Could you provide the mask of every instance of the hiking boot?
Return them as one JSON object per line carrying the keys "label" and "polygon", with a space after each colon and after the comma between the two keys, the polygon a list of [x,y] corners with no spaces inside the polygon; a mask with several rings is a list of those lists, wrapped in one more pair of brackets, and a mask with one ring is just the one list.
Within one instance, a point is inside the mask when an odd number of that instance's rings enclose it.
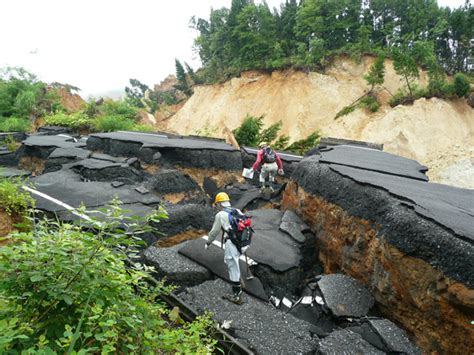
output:
{"label": "hiking boot", "polygon": [[261,194],[264,194],[266,190],[266,187],[264,186],[262,186],[259,191],[260,191]]}
{"label": "hiking boot", "polygon": [[276,190],[272,187],[274,186],[269,186],[269,189],[271,193],[274,193],[275,191]]}
{"label": "hiking boot", "polygon": [[240,294],[238,295],[233,295],[225,294],[227,295],[223,295],[222,298],[227,300],[235,304],[239,305],[243,304],[243,302],[242,298]]}

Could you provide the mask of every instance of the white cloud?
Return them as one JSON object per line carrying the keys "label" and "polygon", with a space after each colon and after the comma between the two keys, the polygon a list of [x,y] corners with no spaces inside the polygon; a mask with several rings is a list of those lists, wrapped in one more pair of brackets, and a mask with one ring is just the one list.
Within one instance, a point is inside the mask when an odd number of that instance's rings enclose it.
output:
{"label": "white cloud", "polygon": [[[80,1],[64,0],[1,0],[0,5],[0,31],[3,35],[0,45],[0,68],[6,65],[22,66],[36,74],[46,82],[57,81],[80,87],[83,95],[99,95],[111,91],[122,90],[128,83],[128,78],[136,78],[150,86],[160,81],[169,74],[174,72],[174,57],[187,62],[195,68],[200,64],[191,48],[195,34],[189,27],[190,16],[207,17],[211,7],[218,8],[224,6],[229,7],[232,0],[173,0],[169,1],[149,0],[84,0]],[[444,5],[457,6],[463,2],[462,0],[438,1]],[[269,7],[278,7],[282,0],[268,0]]]}

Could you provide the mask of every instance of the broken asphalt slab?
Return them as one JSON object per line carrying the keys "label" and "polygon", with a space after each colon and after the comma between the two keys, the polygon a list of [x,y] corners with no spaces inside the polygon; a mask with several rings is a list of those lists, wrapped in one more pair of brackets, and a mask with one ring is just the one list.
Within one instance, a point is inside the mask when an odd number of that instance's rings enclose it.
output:
{"label": "broken asphalt slab", "polygon": [[458,235],[467,237],[474,241],[474,190],[463,189],[446,185],[413,181],[396,176],[387,176],[369,171],[362,171],[358,169],[347,167],[338,167],[332,166],[331,169],[362,184],[366,184],[382,188],[386,190],[393,196],[400,199],[405,204],[414,208],[416,212],[423,216],[433,220],[452,230]]}
{"label": "broken asphalt slab", "polygon": [[31,172],[25,170],[14,168],[8,167],[4,167],[0,166],[0,177],[10,178],[17,177],[27,177],[31,175]]}
{"label": "broken asphalt slab", "polygon": [[163,169],[153,174],[148,180],[147,185],[151,191],[164,194],[184,192],[200,190],[199,185],[188,175],[178,170],[172,169]]}
{"label": "broken asphalt slab", "polygon": [[287,233],[289,235],[295,240],[299,243],[305,243],[306,237],[302,232],[309,231],[309,227],[296,215],[296,213],[290,210],[288,210],[283,213],[282,221],[279,227],[280,230]]}
{"label": "broken asphalt slab", "polygon": [[211,229],[216,211],[209,207],[197,204],[187,203],[189,204],[177,205],[166,205],[164,206],[169,217],[158,222],[160,223],[151,222],[152,225],[157,228],[164,237],[168,237],[176,235],[180,233],[192,230],[203,230],[207,231]]}
{"label": "broken asphalt slab", "polygon": [[358,169],[378,172],[383,174],[401,176],[407,178],[415,179],[424,181],[428,181],[428,177],[424,173],[429,169],[417,162],[417,161],[381,151],[372,149],[352,146],[340,145],[326,151],[321,152],[320,162],[335,165],[350,166]]}
{"label": "broken asphalt slab", "polygon": [[[76,208],[84,204],[87,208],[103,206],[111,202],[114,198],[118,198],[124,205],[137,203],[149,206],[157,205],[161,200],[157,197],[151,194],[142,195],[128,186],[117,188],[112,187],[110,182],[85,182],[80,180],[80,176],[68,169],[64,169],[56,172],[47,173],[34,178],[30,179],[36,189],[41,192],[67,204],[68,205]],[[65,208],[47,199],[41,197],[35,196],[37,200],[36,208],[51,212],[55,212],[65,210]]]}
{"label": "broken asphalt slab", "polygon": [[70,158],[80,160],[86,159],[90,157],[91,153],[91,152],[85,149],[79,148],[71,147],[69,148],[57,148],[49,155],[49,159],[60,158]]}
{"label": "broken asphalt slab", "polygon": [[367,315],[370,309],[374,306],[375,300],[368,290],[360,283],[351,277],[341,274],[323,275],[318,282],[318,286],[321,292],[326,305],[336,317],[362,317]]}
{"label": "broken asphalt slab", "polygon": [[350,215],[370,222],[377,230],[377,238],[382,238],[408,256],[422,259],[454,279],[464,283],[469,287],[474,287],[474,272],[470,266],[474,257],[474,243],[473,190],[462,189],[348,167],[322,164],[317,157],[308,157],[301,161],[293,177],[296,183],[307,193],[322,199],[327,202],[338,206]]}
{"label": "broken asphalt slab", "polygon": [[320,341],[319,346],[318,354],[323,355],[357,354],[372,355],[382,355],[387,353],[379,350],[366,341],[358,334],[349,330],[343,329],[341,330],[337,330],[333,332],[327,337]]}
{"label": "broken asphalt slab", "polygon": [[79,174],[85,179],[93,181],[120,181],[128,183],[137,183],[142,181],[143,177],[141,172],[133,167],[129,166],[126,162],[121,164],[108,161],[89,158],[72,164],[71,169]]}
{"label": "broken asphalt slab", "polygon": [[111,132],[113,133],[92,134],[87,141],[87,146],[89,150],[96,151],[101,151],[114,156],[135,156],[139,157],[146,162],[152,162],[157,152],[161,153],[160,164],[177,165],[191,167],[225,169],[226,170],[242,170],[241,152],[230,145],[220,141],[201,139],[179,138],[168,137],[161,134],[130,132]]}
{"label": "broken asphalt slab", "polygon": [[[205,246],[206,240],[201,238],[186,242],[188,243],[179,249],[179,253],[187,257],[205,267],[217,276],[230,283],[227,267],[224,262],[224,250],[213,244],[206,251]],[[246,292],[262,300],[267,301],[269,297],[266,293],[259,279],[256,277],[250,280],[246,280],[250,275],[248,272],[247,267],[244,261],[240,260],[239,264],[243,283],[243,287]]]}
{"label": "broken asphalt slab", "polygon": [[57,135],[53,136],[43,135],[32,135],[22,142],[23,143],[22,156],[26,156],[37,157],[43,159],[47,159],[52,152],[57,148],[82,148],[86,146],[86,144],[82,142],[75,142],[74,138],[64,135]]}
{"label": "broken asphalt slab", "polygon": [[213,278],[212,273],[202,266],[194,262],[190,259],[178,253],[179,250],[185,246],[188,242],[185,242],[175,246],[167,248],[160,248],[153,246],[150,247],[144,252],[143,256],[145,264],[155,267],[158,278],[166,277],[166,281],[179,285],[181,287],[186,287],[195,286]]}
{"label": "broken asphalt slab", "polygon": [[387,352],[392,353],[398,353],[412,355],[421,355],[421,351],[410,341],[405,332],[389,320],[385,319],[370,319],[369,322],[376,332],[379,334],[387,348]]}
{"label": "broken asphalt slab", "polygon": [[180,298],[201,313],[207,310],[213,313],[213,318],[221,324],[225,321],[231,322],[229,332],[240,341],[259,354],[299,354],[312,353],[317,347],[318,338],[310,333],[311,325],[306,322],[273,308],[270,304],[262,302],[246,294],[243,295],[244,304],[236,305],[226,300],[222,300],[220,296],[230,293],[231,288],[229,284],[218,279],[213,281],[208,281],[198,286],[190,288],[179,294]]}
{"label": "broken asphalt slab", "polygon": [[283,212],[275,209],[264,209],[262,210],[253,210],[248,212],[248,215],[252,217],[252,227],[255,231],[251,246],[247,252],[248,256],[255,260],[257,263],[267,265],[276,271],[283,272],[299,266],[302,260],[302,256],[299,244],[291,237],[285,233],[280,231],[279,228]]}

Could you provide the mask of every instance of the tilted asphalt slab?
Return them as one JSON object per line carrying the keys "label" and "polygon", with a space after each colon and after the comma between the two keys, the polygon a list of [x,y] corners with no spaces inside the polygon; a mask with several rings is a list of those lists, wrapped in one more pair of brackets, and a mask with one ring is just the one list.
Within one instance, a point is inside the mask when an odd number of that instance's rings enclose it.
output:
{"label": "tilted asphalt slab", "polygon": [[301,354],[312,353],[316,350],[318,340],[317,336],[311,334],[311,324],[276,309],[268,303],[264,303],[246,294],[243,295],[244,304],[236,305],[226,300],[221,299],[221,295],[230,293],[230,286],[219,279],[213,281],[208,281],[198,286],[190,288],[179,294],[180,298],[201,313],[207,310],[213,313],[213,318],[221,324],[225,321],[230,322],[229,332],[240,341],[258,354]]}
{"label": "tilted asphalt slab", "polygon": [[366,341],[358,334],[349,330],[343,329],[341,330],[337,330],[333,332],[327,337],[320,341],[319,346],[318,354],[325,355],[355,354],[374,355],[382,355],[387,353],[379,350]]}
{"label": "tilted asphalt slab", "polygon": [[410,341],[405,332],[390,321],[386,319],[373,319],[368,321],[370,324],[383,340],[384,344],[388,347],[390,353],[413,354],[417,354],[421,355],[421,351]]}
{"label": "tilted asphalt slab", "polygon": [[356,280],[349,276],[341,274],[324,275],[318,282],[318,285],[326,304],[333,314],[338,317],[361,317],[366,316],[369,311],[373,306],[375,302],[374,298],[364,286]]}
{"label": "tilted asphalt slab", "polygon": [[289,235],[279,230],[280,225],[283,214],[280,210],[273,209],[252,210],[246,213],[252,217],[252,226],[255,231],[252,242],[247,254],[258,263],[267,265],[276,271],[283,272],[300,265],[302,258],[299,244]]}
{"label": "tilted asphalt slab", "polygon": [[79,148],[87,146],[85,143],[75,142],[72,137],[55,135],[55,136],[32,135],[22,142],[25,146],[34,147],[47,147],[70,148]]}
{"label": "tilted asphalt slab", "polygon": [[147,265],[154,266],[157,274],[158,278],[166,277],[166,281],[182,286],[188,287],[197,285],[205,281],[212,279],[212,273],[206,268],[192,261],[191,259],[179,254],[179,250],[185,246],[188,242],[184,242],[184,243],[167,248],[160,248],[153,246],[151,246],[144,252],[143,257]]}
{"label": "tilted asphalt slab", "polygon": [[392,195],[398,198],[406,205],[414,208],[417,213],[440,224],[453,231],[460,236],[467,238],[474,242],[474,190],[463,189],[440,184],[428,183],[400,177],[387,175],[369,171],[349,167],[337,166],[331,166],[332,169],[342,175],[360,183],[382,188],[386,190]]}
{"label": "tilted asphalt slab", "polygon": [[[112,187],[110,182],[87,182],[81,181],[79,176],[68,169],[64,169],[59,171],[41,175],[30,180],[36,189],[75,208],[79,207],[82,203],[89,208],[94,207],[103,206],[107,204],[116,197],[124,204],[132,204],[137,203],[149,206],[160,203],[160,199],[152,194],[141,194],[132,187],[128,186],[117,188]],[[62,211],[64,208],[49,200],[37,196],[37,201],[36,208],[52,212]]]}
{"label": "tilted asphalt slab", "polygon": [[[179,253],[187,257],[205,267],[217,276],[226,281],[230,282],[228,274],[227,267],[224,262],[224,250],[213,244],[205,251],[205,247],[206,240],[201,238],[187,242],[184,246],[179,249]],[[239,260],[240,268],[243,287],[246,292],[262,300],[267,301],[269,297],[263,288],[263,286],[259,279],[255,277],[250,280],[246,280],[250,275],[247,270],[246,262]],[[230,283],[227,289],[230,290]]]}
{"label": "tilted asphalt slab", "polygon": [[85,149],[73,147],[71,148],[57,148],[50,154],[49,158],[53,159],[54,158],[67,158],[82,159],[86,159],[90,157],[92,153],[89,151]]}
{"label": "tilted asphalt slab", "polygon": [[321,152],[320,162],[324,163],[354,167],[359,169],[379,172],[384,174],[402,176],[406,178],[428,181],[428,177],[424,174],[428,169],[414,160],[402,157],[381,151],[368,148],[342,145],[336,146],[331,149]]}
{"label": "tilted asphalt slab", "polygon": [[90,137],[108,138],[107,139],[131,142],[142,143],[144,148],[178,148],[182,149],[205,150],[237,151],[237,149],[228,144],[219,141],[183,138],[169,138],[166,136],[161,134],[130,132],[112,132],[110,133],[94,134]]}

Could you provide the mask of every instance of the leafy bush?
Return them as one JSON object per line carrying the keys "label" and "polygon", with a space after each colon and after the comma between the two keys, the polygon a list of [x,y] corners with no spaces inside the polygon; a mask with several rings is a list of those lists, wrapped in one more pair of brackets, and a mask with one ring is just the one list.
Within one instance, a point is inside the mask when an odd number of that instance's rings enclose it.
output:
{"label": "leafy bush", "polygon": [[273,148],[277,150],[284,150],[287,146],[289,142],[289,136],[285,135],[281,135],[273,144]]}
{"label": "leafy bush", "polygon": [[376,112],[379,110],[380,106],[380,104],[375,96],[369,95],[368,95],[361,99],[360,104],[361,107],[365,107],[366,108],[372,112]]}
{"label": "leafy bush", "polygon": [[134,121],[124,116],[116,115],[106,115],[102,116],[99,116],[93,123],[95,130],[102,132],[110,132],[122,130],[132,130],[135,125]]}
{"label": "leafy bush", "polygon": [[86,114],[78,112],[69,114],[62,112],[58,112],[54,114],[45,117],[45,123],[48,125],[69,127],[72,128],[84,128],[92,126],[92,121]]}
{"label": "leafy bush", "polygon": [[101,113],[105,116],[122,116],[132,121],[137,119],[138,112],[137,108],[130,105],[127,101],[121,100],[116,101],[112,100],[106,100],[100,107]]}
{"label": "leafy bush", "polygon": [[29,120],[25,118],[13,117],[4,118],[0,117],[0,132],[26,132],[30,130],[31,128]]}
{"label": "leafy bush", "polygon": [[[19,242],[0,248],[0,270],[2,274],[0,281],[0,353],[74,353],[78,354],[95,353],[148,353],[213,353],[215,341],[206,337],[213,327],[208,315],[186,324],[154,299],[158,294],[168,291],[161,282],[154,281],[148,274],[148,268],[135,266],[126,267],[128,260],[127,254],[135,245],[136,234],[145,231],[134,217],[125,217],[118,203],[114,203],[108,209],[100,213],[100,221],[92,221],[91,229],[84,231],[76,226],[45,220],[38,223],[31,233],[18,233],[13,236]],[[152,219],[157,220],[165,216],[160,210]]]}
{"label": "leafy bush", "polygon": [[23,183],[21,179],[16,178],[0,178],[0,209],[4,209],[8,214],[13,214],[22,215],[26,212],[29,207],[34,205],[34,199],[25,191],[21,187]]}
{"label": "leafy bush", "polygon": [[232,131],[239,145],[244,146],[257,146],[259,142],[260,138],[260,132],[263,126],[263,116],[257,117],[247,115],[244,120],[240,127]]}
{"label": "leafy bush", "polygon": [[295,142],[284,149],[291,152],[292,152],[296,154],[303,155],[308,151],[314,147],[319,144],[319,139],[320,141],[321,136],[320,132],[314,132],[307,137],[301,140]]}
{"label": "leafy bush", "polygon": [[403,90],[399,90],[390,98],[389,103],[391,107],[394,107],[400,104],[404,104],[411,103],[414,101],[413,97]]}
{"label": "leafy bush", "polygon": [[272,142],[277,138],[278,134],[282,127],[282,122],[280,119],[280,121],[261,131],[259,135],[259,141]]}
{"label": "leafy bush", "polygon": [[462,97],[468,97],[470,92],[470,84],[468,79],[465,75],[461,73],[457,73],[454,77],[454,90],[457,96],[461,98]]}
{"label": "leafy bush", "polygon": [[336,119],[343,116],[347,115],[352,112],[357,108],[357,105],[349,105],[344,107],[336,114],[335,119]]}

